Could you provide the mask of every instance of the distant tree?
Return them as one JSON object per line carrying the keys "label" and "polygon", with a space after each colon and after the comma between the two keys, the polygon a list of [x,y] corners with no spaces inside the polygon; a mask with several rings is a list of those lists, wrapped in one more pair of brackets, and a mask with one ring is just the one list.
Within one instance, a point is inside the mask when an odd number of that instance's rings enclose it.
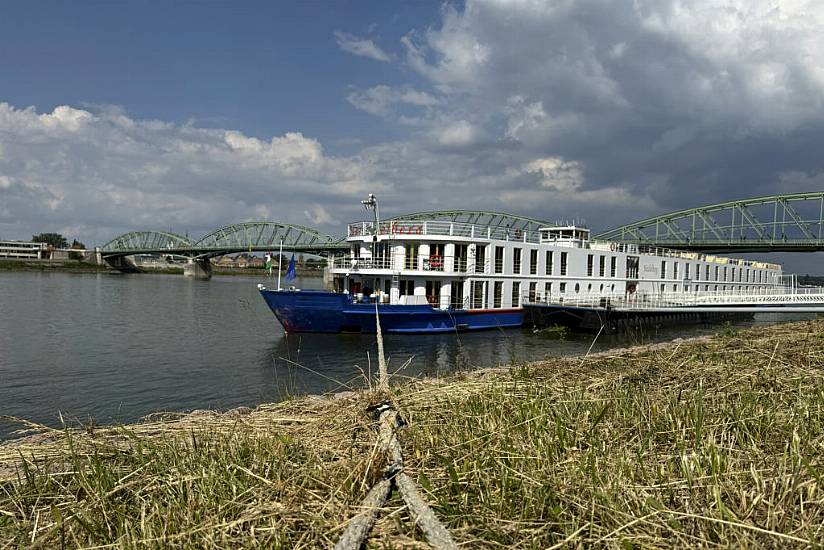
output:
{"label": "distant tree", "polygon": [[74,239],[71,246],[71,249],[78,250],[86,250],[86,245],[76,239]]}
{"label": "distant tree", "polygon": [[33,242],[45,243],[55,248],[68,248],[68,243],[65,237],[60,234],[56,233],[41,233],[32,237]]}

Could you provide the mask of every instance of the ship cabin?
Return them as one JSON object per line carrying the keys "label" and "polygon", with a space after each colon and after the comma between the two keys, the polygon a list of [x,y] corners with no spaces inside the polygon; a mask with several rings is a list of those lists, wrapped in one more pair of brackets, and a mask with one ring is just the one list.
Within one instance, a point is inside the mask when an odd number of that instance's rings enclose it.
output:
{"label": "ship cabin", "polygon": [[781,267],[775,264],[634,244],[593,241],[588,228],[575,225],[544,227],[519,227],[451,222],[435,218],[353,223],[348,226],[349,254],[330,258],[329,275],[336,291],[350,294],[355,301],[378,301],[385,304],[416,305],[429,304],[435,308],[480,310],[517,309],[526,301],[537,302],[569,296],[632,294],[676,294],[680,293],[757,292],[782,284]]}

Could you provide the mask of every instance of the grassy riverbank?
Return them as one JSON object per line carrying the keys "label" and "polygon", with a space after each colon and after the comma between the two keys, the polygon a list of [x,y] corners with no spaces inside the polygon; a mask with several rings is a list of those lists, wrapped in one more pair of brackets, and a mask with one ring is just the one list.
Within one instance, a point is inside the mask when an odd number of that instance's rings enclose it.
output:
{"label": "grassy riverbank", "polygon": [[[720,328],[718,336],[579,358],[560,359],[397,385],[390,396],[409,424],[399,432],[406,468],[457,542],[476,547],[546,548],[554,546],[665,547],[757,546],[802,548],[824,536],[824,323],[820,320],[738,331]],[[0,547],[113,545],[125,547],[211,547],[252,546],[304,548],[333,545],[383,466],[367,407],[381,397],[363,392],[326,398],[308,397],[248,410],[156,418],[131,426],[70,432],[45,430],[33,439],[0,446],[0,518]],[[397,496],[392,497],[369,539],[377,546],[425,547]]]}

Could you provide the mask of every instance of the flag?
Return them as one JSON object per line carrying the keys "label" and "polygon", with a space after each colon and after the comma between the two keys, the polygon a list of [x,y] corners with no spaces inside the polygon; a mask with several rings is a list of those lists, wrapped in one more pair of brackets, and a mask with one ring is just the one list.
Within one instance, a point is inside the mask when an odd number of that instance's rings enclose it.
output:
{"label": "flag", "polygon": [[294,253],[293,253],[289,262],[285,277],[286,281],[290,281],[296,278],[295,261]]}

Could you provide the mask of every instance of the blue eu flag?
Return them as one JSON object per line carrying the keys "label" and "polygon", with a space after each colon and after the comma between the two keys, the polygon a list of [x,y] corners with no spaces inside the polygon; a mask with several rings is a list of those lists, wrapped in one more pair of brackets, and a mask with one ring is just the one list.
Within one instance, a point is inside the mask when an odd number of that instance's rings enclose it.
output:
{"label": "blue eu flag", "polygon": [[293,253],[289,262],[285,277],[286,281],[290,281],[296,278],[295,261],[295,257]]}

